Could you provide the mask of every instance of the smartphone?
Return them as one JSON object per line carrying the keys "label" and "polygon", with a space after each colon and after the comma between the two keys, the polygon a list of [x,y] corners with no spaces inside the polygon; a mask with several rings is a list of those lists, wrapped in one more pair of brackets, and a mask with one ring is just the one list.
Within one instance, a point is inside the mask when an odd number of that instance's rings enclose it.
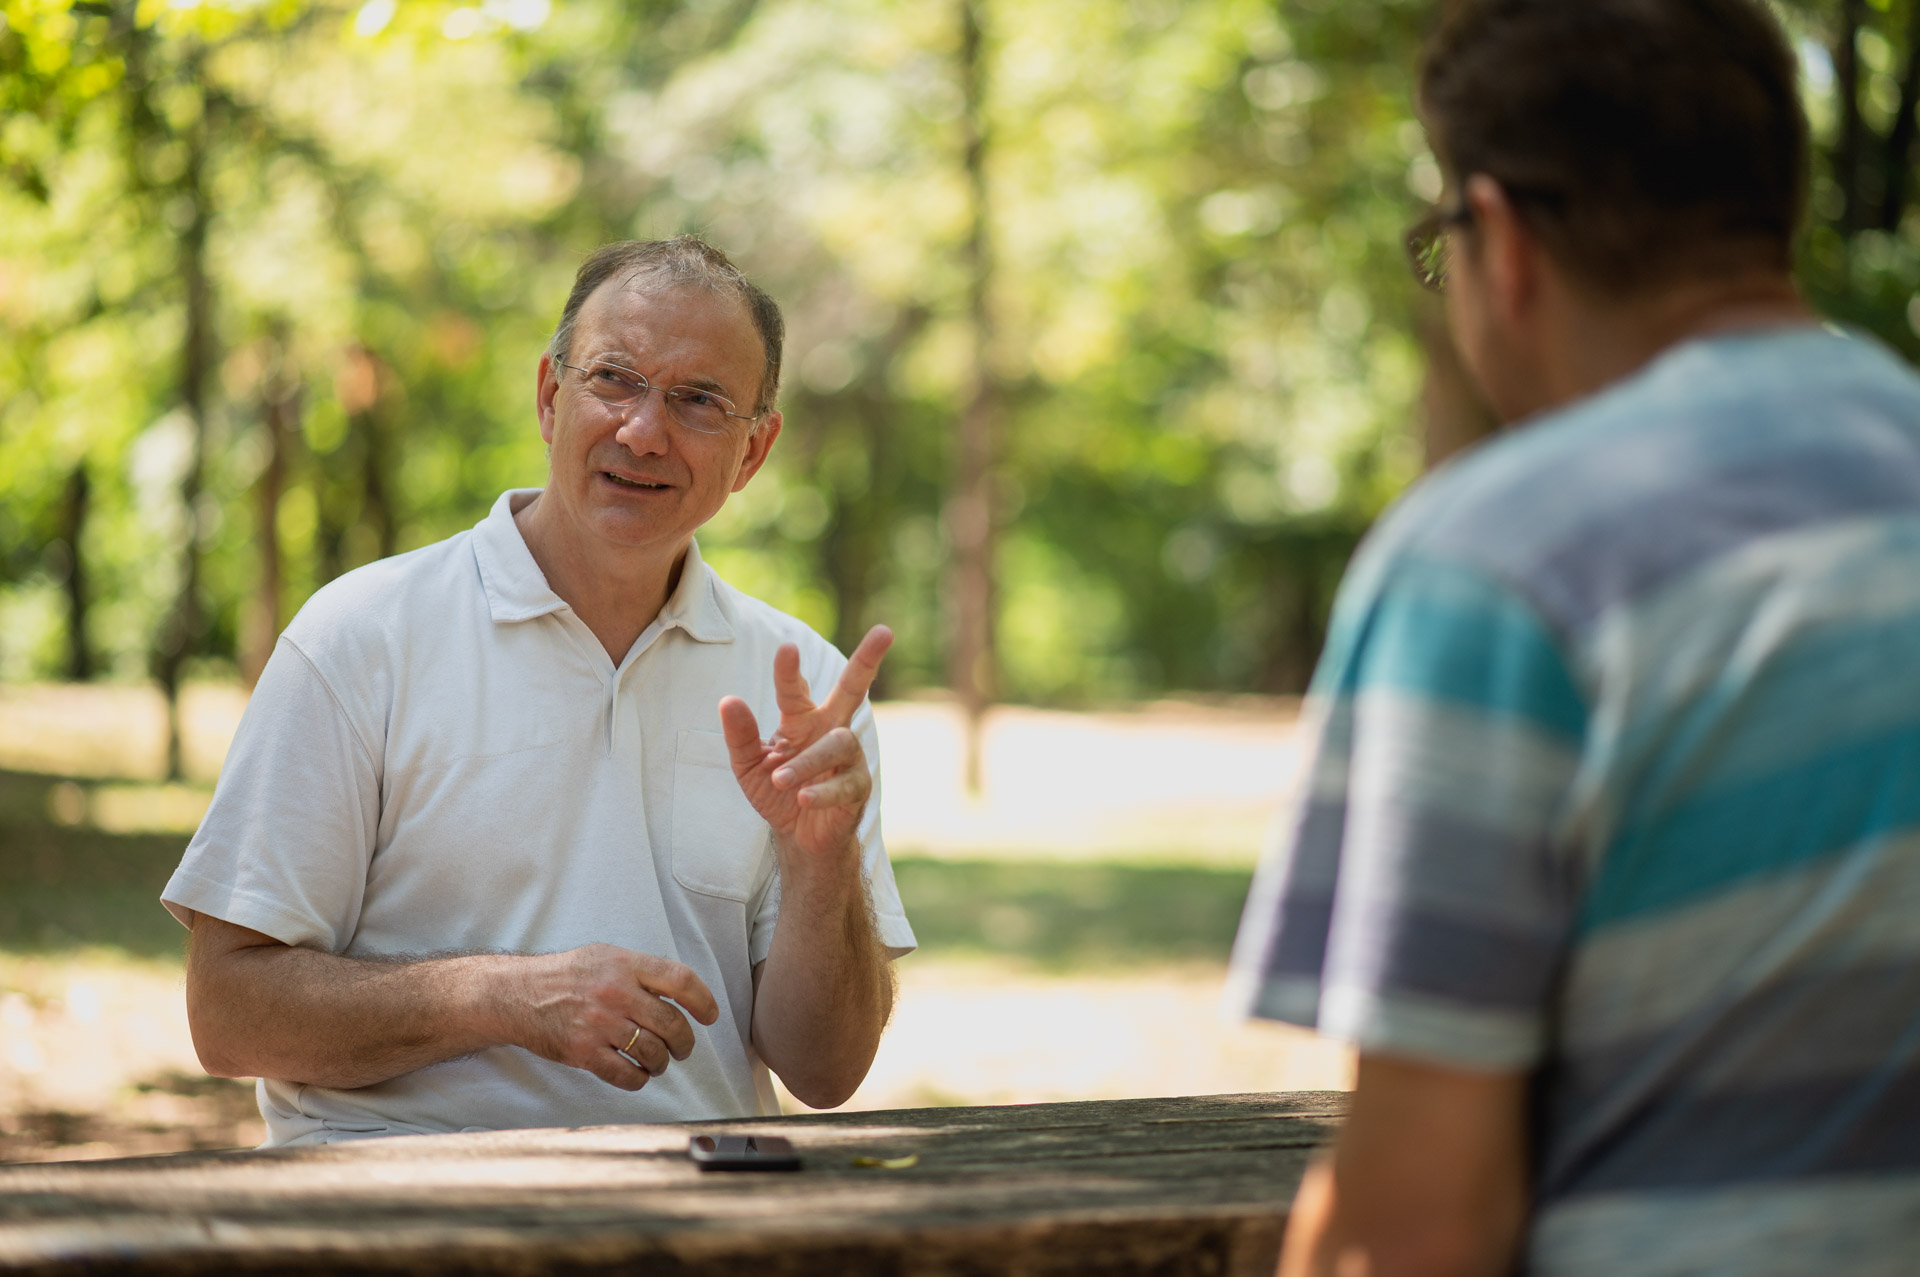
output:
{"label": "smartphone", "polygon": [[689,1138],[688,1156],[703,1171],[726,1170],[761,1171],[798,1171],[802,1162],[788,1140],[779,1136],[700,1135]]}

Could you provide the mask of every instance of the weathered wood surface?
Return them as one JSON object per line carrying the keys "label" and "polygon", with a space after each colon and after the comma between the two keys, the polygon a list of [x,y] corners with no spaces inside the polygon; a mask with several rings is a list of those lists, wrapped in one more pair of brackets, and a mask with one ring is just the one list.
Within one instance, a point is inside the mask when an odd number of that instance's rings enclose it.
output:
{"label": "weathered wood surface", "polygon": [[[963,1274],[1271,1274],[1288,1202],[1313,1149],[1330,1137],[1344,1098],[1336,1093],[1296,1093],[793,1116],[742,1122],[525,1131],[369,1140],[310,1149],[0,1166],[0,1269],[10,1273],[327,1273],[861,1275],[952,1277]],[[806,1159],[802,1173],[699,1173],[683,1155],[692,1130],[785,1134]],[[855,1168],[854,1156],[920,1155],[910,1170]]]}

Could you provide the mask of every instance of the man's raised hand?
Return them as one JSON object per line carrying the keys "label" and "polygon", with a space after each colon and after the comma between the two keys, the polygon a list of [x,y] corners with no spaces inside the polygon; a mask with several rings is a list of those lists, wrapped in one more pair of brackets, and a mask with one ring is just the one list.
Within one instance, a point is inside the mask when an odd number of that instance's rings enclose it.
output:
{"label": "man's raised hand", "polygon": [[798,648],[784,644],[775,655],[774,672],[780,719],[771,740],[763,740],[752,710],[738,696],[722,699],[719,709],[735,775],[746,797],[774,831],[776,839],[813,856],[844,852],[853,839],[872,788],[872,777],[858,739],[850,729],[851,718],[865,699],[893,637],[887,626],[875,626],[863,638],[826,701],[816,705],[801,671]]}

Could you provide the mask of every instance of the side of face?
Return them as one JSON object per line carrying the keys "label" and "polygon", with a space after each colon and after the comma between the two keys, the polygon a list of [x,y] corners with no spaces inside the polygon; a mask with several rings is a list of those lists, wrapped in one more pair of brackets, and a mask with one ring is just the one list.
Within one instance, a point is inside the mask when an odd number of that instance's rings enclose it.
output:
{"label": "side of face", "polygon": [[1466,180],[1461,195],[1471,221],[1451,232],[1455,237],[1446,290],[1449,326],[1462,361],[1501,420],[1511,422],[1530,415],[1546,400],[1541,376],[1549,336],[1543,313],[1548,264],[1542,247],[1499,185],[1482,174]]}
{"label": "side of face", "polygon": [[[583,374],[543,354],[538,370],[537,405],[542,437],[549,446],[549,480],[542,502],[551,504],[560,529],[585,549],[678,556],[694,533],[759,471],[781,429],[780,414],[770,411],[753,431],[746,421],[735,421],[728,433],[703,435],[675,424],[660,393],[651,391],[625,410],[604,404],[589,391]],[[765,368],[765,347],[740,300],[698,288],[651,289],[615,279],[596,289],[579,310],[566,363],[584,368],[599,359],[636,371],[658,388],[685,385],[710,390],[733,401],[740,413],[752,413]]]}

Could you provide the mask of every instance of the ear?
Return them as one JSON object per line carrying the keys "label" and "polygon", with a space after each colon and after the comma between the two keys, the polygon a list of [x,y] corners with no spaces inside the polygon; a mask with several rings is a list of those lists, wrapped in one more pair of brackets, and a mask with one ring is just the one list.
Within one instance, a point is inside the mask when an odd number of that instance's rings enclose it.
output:
{"label": "ear", "polygon": [[1538,297],[1547,262],[1544,249],[1498,181],[1481,173],[1469,177],[1463,188],[1464,201],[1472,216],[1472,247],[1488,304],[1508,323],[1520,323],[1530,319]]}
{"label": "ear", "polygon": [[559,388],[559,376],[561,369],[551,353],[543,353],[538,364],[536,391],[536,409],[543,441],[550,446],[553,442],[554,420],[554,400]]}
{"label": "ear", "polygon": [[782,414],[775,409],[762,419],[758,429],[748,437],[748,445],[730,492],[736,493],[742,490],[764,464],[771,449],[781,430],[783,422]]}

